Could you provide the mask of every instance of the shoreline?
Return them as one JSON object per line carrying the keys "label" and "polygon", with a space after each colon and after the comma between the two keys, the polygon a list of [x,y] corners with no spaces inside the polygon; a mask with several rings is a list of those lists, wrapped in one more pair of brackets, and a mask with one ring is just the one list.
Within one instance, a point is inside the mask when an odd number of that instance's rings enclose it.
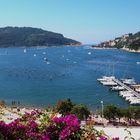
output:
{"label": "shoreline", "polygon": [[137,50],[131,50],[127,48],[122,48],[120,49],[128,52],[136,53],[140,53],[140,50],[135,51]]}
{"label": "shoreline", "polygon": [[104,50],[105,49],[114,49],[115,50],[116,49],[125,51],[135,53],[140,53],[140,50],[133,50],[126,48],[122,48],[118,49],[120,48],[116,48],[104,47],[91,47],[94,49]]}

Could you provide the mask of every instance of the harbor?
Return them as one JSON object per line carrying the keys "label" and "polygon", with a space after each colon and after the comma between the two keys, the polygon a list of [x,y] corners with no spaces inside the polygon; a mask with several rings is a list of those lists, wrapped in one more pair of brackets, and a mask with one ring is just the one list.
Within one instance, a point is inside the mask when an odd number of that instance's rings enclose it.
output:
{"label": "harbor", "polygon": [[134,79],[133,78],[121,79],[120,80],[116,78],[114,77],[116,76],[104,76],[101,78],[97,79],[97,81],[99,81],[102,85],[107,86],[109,86],[112,91],[118,91],[119,96],[121,96],[123,98],[132,105],[140,105],[140,85],[137,85]]}

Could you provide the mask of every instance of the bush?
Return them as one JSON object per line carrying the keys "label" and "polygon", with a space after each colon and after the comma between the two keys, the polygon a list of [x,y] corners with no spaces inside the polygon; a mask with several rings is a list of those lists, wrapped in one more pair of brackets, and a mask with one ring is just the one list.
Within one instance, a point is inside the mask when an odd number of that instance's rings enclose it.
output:
{"label": "bush", "polygon": [[71,114],[70,113],[74,105],[71,101],[70,99],[66,99],[68,100],[59,101],[56,106],[56,112],[58,112],[63,115]]}
{"label": "bush", "polygon": [[71,109],[71,114],[75,114],[79,119],[84,120],[82,119],[87,119],[90,114],[90,112],[86,106],[81,104],[73,106],[72,111]]}

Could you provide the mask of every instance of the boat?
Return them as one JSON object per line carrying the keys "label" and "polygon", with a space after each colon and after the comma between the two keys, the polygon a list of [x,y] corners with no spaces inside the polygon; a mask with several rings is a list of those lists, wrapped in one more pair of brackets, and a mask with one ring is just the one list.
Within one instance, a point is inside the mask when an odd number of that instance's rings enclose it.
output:
{"label": "boat", "polygon": [[116,82],[112,81],[101,81],[102,84],[106,86],[117,86],[118,84]]}
{"label": "boat", "polygon": [[137,62],[135,63],[139,65],[140,63],[140,62]]}
{"label": "boat", "polygon": [[130,101],[136,99],[137,99],[137,97],[133,95],[129,95],[131,96],[126,96],[125,99],[126,101]]}
{"label": "boat", "polygon": [[140,92],[140,88],[134,90],[137,92]]}
{"label": "boat", "polygon": [[133,94],[130,93],[122,95],[123,98],[132,97],[132,95]]}
{"label": "boat", "polygon": [[116,78],[113,76],[104,76],[101,78],[96,79],[101,82],[110,81],[111,81]]}
{"label": "boat", "polygon": [[91,52],[88,52],[88,55],[91,55]]}
{"label": "boat", "polygon": [[126,91],[121,91],[119,92],[119,96],[128,95],[129,93],[129,95],[133,92],[129,91],[125,90]]}
{"label": "boat", "polygon": [[136,84],[135,80],[132,78],[127,78],[125,79],[121,79],[123,83],[128,85],[132,85]]}
{"label": "boat", "polygon": [[131,100],[130,103],[131,105],[135,105],[140,104],[140,99],[134,99],[136,100]]}
{"label": "boat", "polygon": [[28,50],[24,49],[24,53],[28,52],[26,51]]}
{"label": "boat", "polygon": [[47,63],[48,60],[45,56],[44,61],[46,61]]}
{"label": "boat", "polygon": [[133,97],[127,97],[126,100],[130,102],[134,100],[137,100],[137,97],[135,96],[131,96]]}
{"label": "boat", "polygon": [[124,87],[120,86],[114,86],[110,89],[116,91],[120,91],[124,90]]}

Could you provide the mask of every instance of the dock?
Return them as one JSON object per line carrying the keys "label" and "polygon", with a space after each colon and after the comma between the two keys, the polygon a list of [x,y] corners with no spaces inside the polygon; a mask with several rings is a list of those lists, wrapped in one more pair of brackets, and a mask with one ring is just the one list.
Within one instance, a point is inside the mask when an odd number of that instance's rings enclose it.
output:
{"label": "dock", "polygon": [[139,93],[135,91],[131,88],[125,84],[120,81],[121,80],[115,79],[111,79],[119,85],[123,87],[128,91],[131,91],[136,97],[140,98],[140,94]]}
{"label": "dock", "polygon": [[126,98],[124,99],[130,103],[130,104],[135,105],[137,104],[140,105],[140,91],[139,93],[140,87],[139,88],[138,93],[134,88],[133,90],[132,85],[135,86],[133,85],[137,85],[136,84],[135,80],[130,78],[126,79],[124,79],[120,80],[115,78],[115,76],[104,76],[101,78],[97,79],[97,81],[98,81],[105,86],[109,86],[112,90],[120,92],[119,93],[119,95],[123,97],[124,98]]}

